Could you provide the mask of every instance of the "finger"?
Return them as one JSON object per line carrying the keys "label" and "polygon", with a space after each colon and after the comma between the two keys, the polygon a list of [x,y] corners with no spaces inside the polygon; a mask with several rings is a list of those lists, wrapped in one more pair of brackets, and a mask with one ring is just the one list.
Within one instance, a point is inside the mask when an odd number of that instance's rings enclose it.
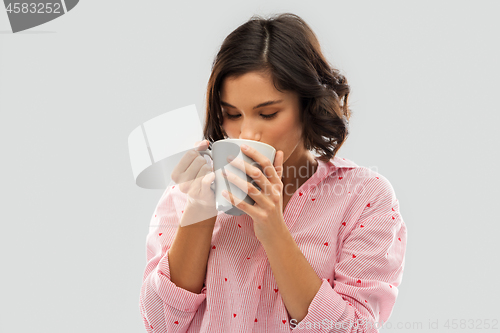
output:
{"label": "finger", "polygon": [[196,189],[194,190],[198,190],[200,194],[201,192],[202,194],[203,190],[207,184],[207,182],[208,182],[208,186],[211,184],[211,180],[209,183],[208,181],[210,176],[211,172],[211,168],[208,164],[204,164],[200,169],[197,175],[196,176],[196,180],[193,184]]}
{"label": "finger", "polygon": [[196,141],[194,145],[196,147],[197,147],[206,141],[208,140],[202,140],[200,141]]}
{"label": "finger", "polygon": [[244,154],[254,161],[252,164],[252,166],[258,167],[263,169],[264,174],[266,174],[265,171],[266,167],[272,167],[271,163],[268,158],[254,148],[252,147],[247,146],[246,148],[241,150]]}
{"label": "finger", "polygon": [[[235,158],[230,164],[241,170],[247,174],[252,180],[261,190],[264,194],[269,195],[269,186],[272,185],[270,181],[259,167],[253,165],[239,158]],[[272,168],[274,173],[275,173],[274,167],[271,165],[270,161],[266,158],[269,164],[266,168]],[[254,163],[258,165],[255,161]]]}
{"label": "finger", "polygon": [[211,172],[211,168],[207,163],[206,165],[206,161],[205,160],[205,164],[201,166],[195,178],[197,178],[195,179],[201,178],[201,179]]}
{"label": "finger", "polygon": [[283,174],[283,168],[284,152],[280,150],[275,156],[274,167],[276,170],[277,177],[280,182]]}
{"label": "finger", "polygon": [[[202,140],[204,141],[199,141],[195,143],[195,147],[193,150],[189,150],[183,155],[181,159],[175,167],[171,174],[171,177],[173,181],[179,184],[180,182],[191,180],[195,178],[194,175],[188,176],[184,175],[184,176],[181,180],[181,177],[187,170],[195,159],[199,156],[201,156],[197,151],[205,150],[208,146],[208,140]],[[202,159],[206,161],[205,158]]]}
{"label": "finger", "polygon": [[255,211],[255,207],[242,200],[239,199],[231,193],[227,191],[223,191],[222,196],[234,206],[242,211],[246,213],[250,216],[252,216]]}
{"label": "finger", "polygon": [[208,148],[209,144],[208,140],[201,140],[203,141],[198,141],[195,145],[195,150],[198,151],[206,150]]}
{"label": "finger", "polygon": [[227,160],[229,164],[242,171],[246,174],[252,178],[257,177],[261,174],[262,174],[262,171],[257,167],[258,163],[254,161],[255,165],[253,165],[240,158],[234,158],[232,161],[228,156]]}
{"label": "finger", "polygon": [[227,170],[226,171],[226,178],[232,183],[242,190],[244,193],[249,195],[257,204],[262,204],[263,202],[263,194],[252,184],[234,174]]}
{"label": "finger", "polygon": [[193,150],[188,150],[182,157],[171,173],[171,177],[176,183],[180,183],[182,180],[181,178],[188,168],[192,163],[200,154]]}
{"label": "finger", "polygon": [[[272,183],[277,183],[276,179],[277,177],[276,169],[273,165],[271,161],[265,156],[253,147],[247,147],[246,149],[242,149],[242,152],[254,161],[261,171],[266,178]],[[263,187],[264,183],[259,183],[259,186]]]}
{"label": "finger", "polygon": [[205,187],[209,187],[215,179],[215,173],[211,171],[209,171],[202,179],[202,183]]}
{"label": "finger", "polygon": [[[180,177],[180,182],[189,182],[197,178],[205,175],[205,171],[199,170],[204,166],[206,165],[210,168],[207,163],[207,162],[202,156],[197,153],[197,157],[193,160],[186,170]],[[204,172],[201,175],[200,172]]]}

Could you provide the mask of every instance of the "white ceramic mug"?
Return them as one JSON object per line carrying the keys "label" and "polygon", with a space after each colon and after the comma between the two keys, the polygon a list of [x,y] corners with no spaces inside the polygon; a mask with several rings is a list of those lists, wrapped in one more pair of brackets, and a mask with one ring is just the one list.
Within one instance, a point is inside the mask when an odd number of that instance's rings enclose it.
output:
{"label": "white ceramic mug", "polygon": [[246,181],[251,183],[258,189],[260,189],[253,179],[243,171],[231,165],[227,159],[228,155],[232,155],[247,162],[263,171],[259,164],[242,152],[240,146],[245,144],[255,149],[270,160],[273,165],[276,152],[275,148],[267,144],[257,141],[241,139],[224,139],[214,142],[211,150],[198,151],[202,155],[209,155],[213,162],[213,169],[215,173],[215,179],[211,186],[215,193],[216,207],[218,211],[222,211],[230,215],[239,216],[245,213],[231,204],[232,203],[222,196],[222,191],[226,190],[231,193],[239,199],[244,201],[250,205],[254,205],[254,200],[244,191],[224,177],[223,178],[222,171],[224,169],[232,173]]}

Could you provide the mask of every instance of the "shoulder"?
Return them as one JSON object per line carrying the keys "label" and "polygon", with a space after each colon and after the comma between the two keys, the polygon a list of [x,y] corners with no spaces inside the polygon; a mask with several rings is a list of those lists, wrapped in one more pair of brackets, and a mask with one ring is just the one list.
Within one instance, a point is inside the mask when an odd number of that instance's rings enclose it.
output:
{"label": "shoulder", "polygon": [[353,196],[359,199],[368,199],[385,196],[395,197],[394,189],[390,181],[383,175],[379,172],[377,167],[369,166],[361,166],[349,159],[336,156],[327,162],[322,162],[325,171],[323,177],[321,187],[327,186],[330,190],[335,191],[336,196],[340,195]]}
{"label": "shoulder", "polygon": [[380,186],[386,188],[392,188],[392,186],[387,178],[380,174],[376,166],[361,166],[350,160],[346,158],[336,156],[328,162],[329,172],[330,175],[335,174],[340,176],[338,177],[346,176],[350,177],[351,180],[357,183],[369,183],[374,182]]}

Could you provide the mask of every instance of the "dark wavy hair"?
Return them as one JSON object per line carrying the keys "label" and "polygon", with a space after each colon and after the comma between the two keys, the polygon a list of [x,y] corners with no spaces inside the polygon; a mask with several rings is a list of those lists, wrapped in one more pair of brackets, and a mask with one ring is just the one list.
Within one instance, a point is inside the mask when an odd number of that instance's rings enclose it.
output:
{"label": "dark wavy hair", "polygon": [[281,92],[288,91],[297,93],[299,97],[303,134],[302,139],[307,150],[314,149],[321,156],[317,157],[326,162],[334,157],[348,136],[348,124],[351,114],[348,104],[349,86],[345,77],[326,60],[322,53],[317,37],[305,21],[295,14],[284,13],[275,15],[267,19],[255,15],[228,35],[223,42],[212,66],[212,71],[207,87],[206,121],[203,135],[210,143],[227,138],[227,134],[222,127],[223,119],[220,102],[220,90],[223,80],[228,77],[237,77],[250,72],[255,72],[270,76],[276,89]]}

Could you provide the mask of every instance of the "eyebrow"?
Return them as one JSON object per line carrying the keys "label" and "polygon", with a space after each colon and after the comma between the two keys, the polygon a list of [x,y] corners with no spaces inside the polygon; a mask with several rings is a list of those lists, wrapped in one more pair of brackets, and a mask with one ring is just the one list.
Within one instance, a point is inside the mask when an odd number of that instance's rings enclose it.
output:
{"label": "eyebrow", "polygon": [[[258,106],[253,107],[254,110],[262,107],[266,106],[283,102],[283,100],[270,100],[272,101],[267,101],[263,103],[256,105]],[[236,107],[227,103],[223,101],[221,101],[221,105],[234,108],[236,109]]]}

